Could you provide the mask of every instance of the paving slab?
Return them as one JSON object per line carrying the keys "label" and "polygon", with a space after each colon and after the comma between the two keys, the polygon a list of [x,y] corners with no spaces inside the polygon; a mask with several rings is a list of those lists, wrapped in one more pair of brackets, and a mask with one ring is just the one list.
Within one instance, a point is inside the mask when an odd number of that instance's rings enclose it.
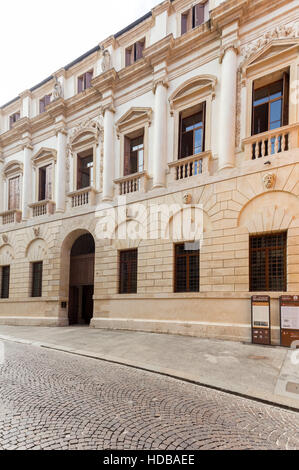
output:
{"label": "paving slab", "polygon": [[286,348],[261,346],[229,341],[201,338],[127,331],[93,329],[86,327],[68,327],[62,328],[42,327],[6,326],[0,325],[0,339],[22,342],[38,346],[65,351],[71,353],[119,363],[173,376],[223,390],[284,406],[299,409],[299,365],[292,362],[294,352]]}

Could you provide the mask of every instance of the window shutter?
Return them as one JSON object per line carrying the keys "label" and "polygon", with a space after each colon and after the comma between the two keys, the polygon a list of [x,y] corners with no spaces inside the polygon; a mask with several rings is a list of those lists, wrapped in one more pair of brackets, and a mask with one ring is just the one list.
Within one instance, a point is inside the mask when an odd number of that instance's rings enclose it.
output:
{"label": "window shutter", "polygon": [[8,205],[8,209],[10,210],[19,209],[20,196],[19,183],[19,177],[17,177],[9,180],[9,195],[8,200],[9,198]]}
{"label": "window shutter", "polygon": [[189,17],[188,13],[186,13],[181,15],[181,32],[182,36],[184,34],[188,31],[188,15]]}
{"label": "window shutter", "polygon": [[142,41],[138,41],[136,44],[136,60],[138,60],[142,58],[143,54],[144,47],[145,43],[143,39]]}
{"label": "window shutter", "polygon": [[132,56],[133,48],[131,47],[129,48],[127,48],[125,52],[125,66],[130,66],[132,63]]}
{"label": "window shutter", "polygon": [[205,143],[206,133],[206,101],[202,104],[203,126],[202,143],[202,150],[204,153],[206,146],[206,141]]}
{"label": "window shutter", "polygon": [[78,79],[78,93],[82,92],[83,90],[83,79],[84,78],[80,77]]}
{"label": "window shutter", "polygon": [[204,5],[202,4],[198,4],[193,7],[193,17],[194,15],[193,22],[193,27],[196,27],[204,23]]}
{"label": "window shutter", "polygon": [[91,87],[91,83],[93,75],[93,72],[87,72],[86,75],[86,89]]}
{"label": "window shutter", "polygon": [[131,144],[131,140],[127,137],[125,137],[124,142],[124,176],[126,176],[130,174],[130,158]]}
{"label": "window shutter", "polygon": [[45,199],[51,200],[52,198],[52,165],[50,165],[46,167],[46,174],[45,191]]}
{"label": "window shutter", "polygon": [[284,72],[283,77],[283,114],[282,125],[284,126],[289,124],[289,89],[290,85],[289,74],[286,72]]}
{"label": "window shutter", "polygon": [[44,111],[45,109],[45,104],[44,99],[41,99],[39,103],[39,111],[41,115]]}

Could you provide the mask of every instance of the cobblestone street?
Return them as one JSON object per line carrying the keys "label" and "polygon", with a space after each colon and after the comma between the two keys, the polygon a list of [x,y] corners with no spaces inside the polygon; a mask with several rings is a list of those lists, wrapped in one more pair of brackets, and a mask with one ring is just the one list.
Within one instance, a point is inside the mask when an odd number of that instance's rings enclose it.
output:
{"label": "cobblestone street", "polygon": [[299,449],[299,415],[295,413],[158,375],[119,365],[31,346],[6,342],[5,347],[5,361],[0,366],[0,449],[152,449],[156,450],[207,449]]}

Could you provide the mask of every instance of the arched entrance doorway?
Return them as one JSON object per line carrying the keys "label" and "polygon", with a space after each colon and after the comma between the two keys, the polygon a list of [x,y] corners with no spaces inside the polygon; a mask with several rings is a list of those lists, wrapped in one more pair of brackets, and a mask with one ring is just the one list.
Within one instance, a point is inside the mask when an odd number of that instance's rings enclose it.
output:
{"label": "arched entrance doorway", "polygon": [[69,294],[69,307],[68,311],[69,325],[84,324],[89,325],[93,315],[93,303],[94,281],[95,246],[94,239],[90,233],[86,233],[82,235],[74,242],[70,252],[70,271]]}

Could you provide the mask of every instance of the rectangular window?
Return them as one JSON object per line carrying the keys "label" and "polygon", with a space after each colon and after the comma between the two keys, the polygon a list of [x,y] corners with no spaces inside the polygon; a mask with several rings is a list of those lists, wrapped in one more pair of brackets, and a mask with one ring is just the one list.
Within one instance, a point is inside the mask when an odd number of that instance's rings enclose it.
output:
{"label": "rectangular window", "polygon": [[20,118],[20,112],[17,112],[13,114],[9,117],[9,124],[11,130],[12,128],[14,123],[18,121]]}
{"label": "rectangular window", "polygon": [[138,256],[138,252],[137,248],[132,250],[126,250],[120,252],[119,268],[119,294],[132,294],[137,293],[137,274]]}
{"label": "rectangular window", "polygon": [[9,179],[8,184],[8,210],[13,210],[20,209],[20,176]]}
{"label": "rectangular window", "polygon": [[180,136],[179,155],[179,159],[199,154],[205,150],[205,103],[202,103],[194,114],[192,111],[185,111],[180,114]]}
{"label": "rectangular window", "polygon": [[287,290],[286,267],[286,257],[287,235],[286,231],[281,233],[258,236],[254,236],[250,237],[250,292],[276,291],[281,292]]}
{"label": "rectangular window", "polygon": [[93,154],[92,149],[78,154],[77,165],[77,189],[81,189],[90,187],[93,183]]}
{"label": "rectangular window", "polygon": [[289,104],[289,74],[284,71],[282,79],[262,87],[257,87],[254,82],[253,89],[252,123],[252,135],[254,135],[278,128],[288,124]]}
{"label": "rectangular window", "polygon": [[194,250],[190,249],[191,248],[184,243],[182,244],[175,245],[175,292],[199,292],[199,274],[200,252],[196,243],[194,245]]}
{"label": "rectangular window", "polygon": [[52,199],[52,165],[48,165],[39,169],[39,201],[50,200]]}
{"label": "rectangular window", "polygon": [[89,71],[78,77],[78,93],[79,93],[91,87],[91,83],[93,76],[93,71]]}
{"label": "rectangular window", "polygon": [[206,3],[201,3],[194,6],[190,9],[182,14],[181,17],[181,33],[182,35],[191,30],[199,26],[205,22],[205,19],[207,15],[208,6],[208,2],[204,2]]}
{"label": "rectangular window", "polygon": [[2,299],[6,299],[9,298],[9,294],[10,274],[10,266],[3,266],[1,270],[1,297]]}
{"label": "rectangular window", "polygon": [[39,111],[41,115],[45,110],[47,105],[50,104],[51,100],[51,95],[45,95],[39,102]]}
{"label": "rectangular window", "polygon": [[125,141],[124,164],[124,176],[130,175],[136,173],[144,171],[144,138],[143,134],[138,137],[133,138],[125,137]]}
{"label": "rectangular window", "polygon": [[31,296],[34,297],[42,297],[42,287],[43,267],[43,262],[35,262],[33,263],[32,264],[32,277]]}
{"label": "rectangular window", "polygon": [[142,58],[143,54],[143,51],[145,47],[145,39],[141,39],[143,40],[138,41],[130,47],[126,48],[125,53],[125,65],[126,67],[131,65],[138,60]]}

